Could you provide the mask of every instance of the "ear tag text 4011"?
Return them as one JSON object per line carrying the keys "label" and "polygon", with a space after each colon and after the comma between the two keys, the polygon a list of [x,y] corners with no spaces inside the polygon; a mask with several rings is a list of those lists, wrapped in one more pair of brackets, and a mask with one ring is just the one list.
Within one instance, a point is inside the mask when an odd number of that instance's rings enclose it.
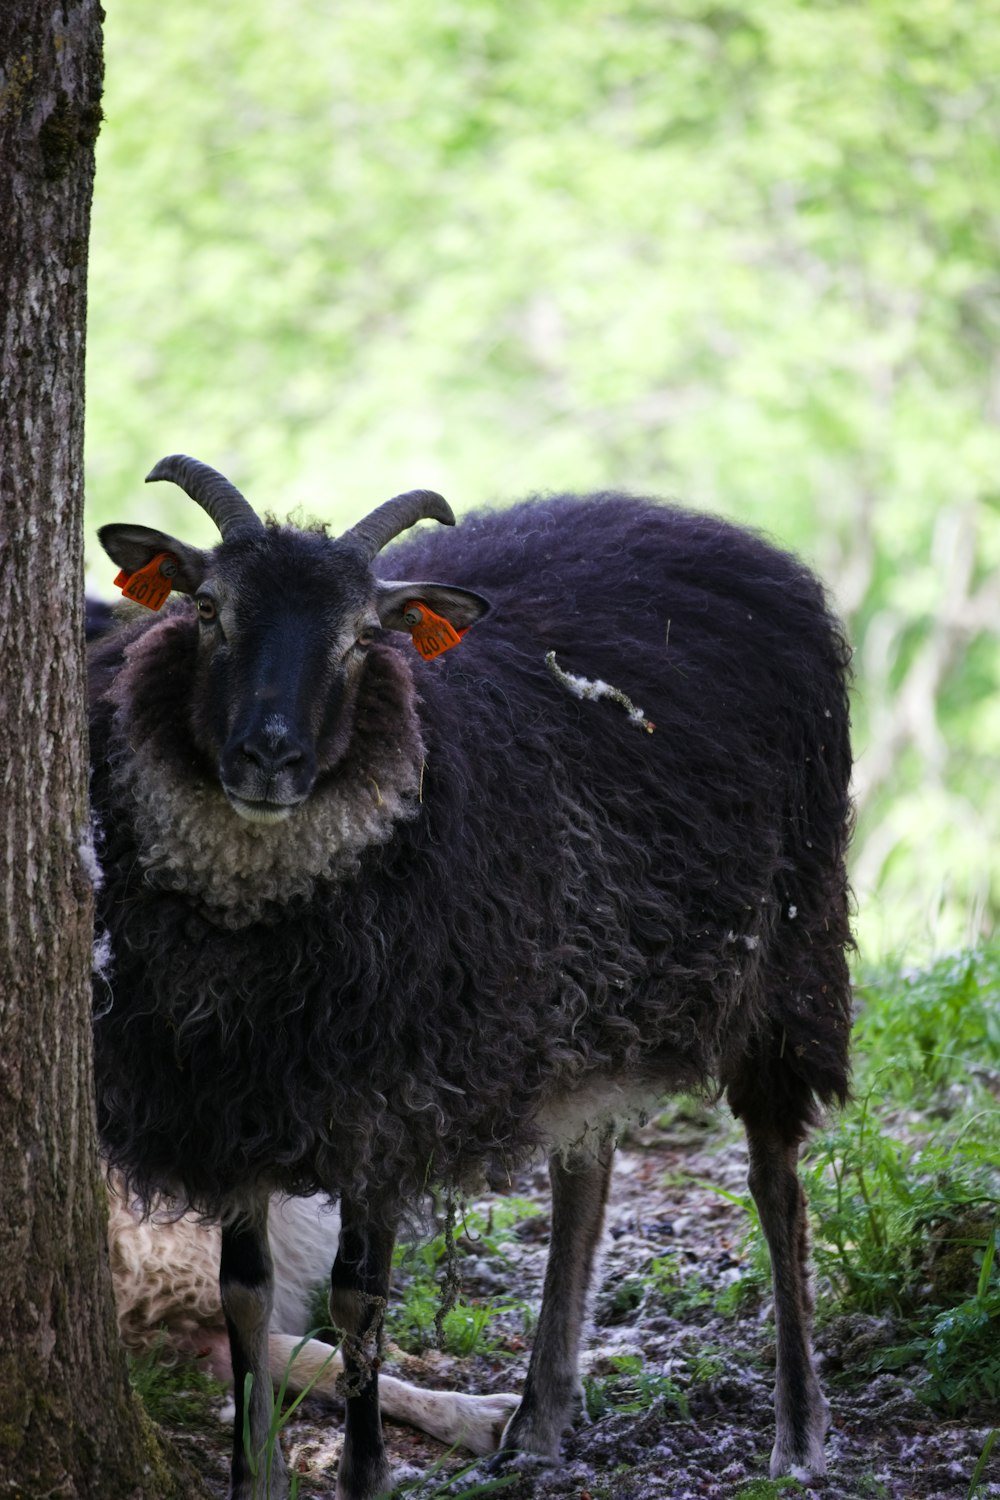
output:
{"label": "ear tag text 4011", "polygon": [[166,601],[173,587],[172,580],[178,569],[177,561],[170,553],[160,552],[141,568],[131,573],[120,570],[114,581],[125,597],[153,611],[158,611]]}
{"label": "ear tag text 4011", "polygon": [[466,631],[457,631],[447,619],[430,610],[426,604],[410,601],[404,608],[404,622],[409,629],[415,646],[425,660],[431,660],[458,644]]}

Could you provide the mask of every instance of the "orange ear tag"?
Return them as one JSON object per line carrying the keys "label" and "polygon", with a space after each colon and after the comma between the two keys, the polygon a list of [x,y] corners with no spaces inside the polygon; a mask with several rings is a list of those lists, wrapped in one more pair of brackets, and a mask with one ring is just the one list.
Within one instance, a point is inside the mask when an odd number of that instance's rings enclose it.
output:
{"label": "orange ear tag", "polygon": [[153,611],[161,609],[172,589],[172,580],[179,568],[176,559],[167,552],[161,552],[140,569],[130,574],[124,570],[120,570],[114,581],[125,597]]}
{"label": "orange ear tag", "polygon": [[410,601],[404,608],[404,622],[410,630],[414,645],[425,660],[431,660],[458,644],[466,631],[456,631],[447,619],[433,612],[426,604]]}

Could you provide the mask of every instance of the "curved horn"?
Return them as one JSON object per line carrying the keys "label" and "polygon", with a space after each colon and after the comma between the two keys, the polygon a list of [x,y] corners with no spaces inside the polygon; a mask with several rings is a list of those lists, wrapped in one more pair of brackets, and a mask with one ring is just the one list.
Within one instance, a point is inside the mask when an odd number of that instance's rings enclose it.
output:
{"label": "curved horn", "polygon": [[146,477],[146,481],[170,480],[179,486],[208,513],[224,539],[242,530],[264,530],[263,523],[242,494],[221,474],[207,465],[185,455],[175,454],[161,459]]}
{"label": "curved horn", "polygon": [[455,525],[455,518],[451,508],[441,495],[429,490],[415,490],[398,495],[379,506],[362,521],[343,534],[342,541],[353,542],[364,552],[367,561],[371,561],[388,542],[421,519],[435,519],[446,525]]}

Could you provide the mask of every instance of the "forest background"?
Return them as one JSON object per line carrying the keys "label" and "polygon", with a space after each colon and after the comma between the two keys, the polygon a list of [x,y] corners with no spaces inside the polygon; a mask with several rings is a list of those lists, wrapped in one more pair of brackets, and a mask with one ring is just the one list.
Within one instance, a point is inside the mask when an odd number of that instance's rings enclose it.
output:
{"label": "forest background", "polygon": [[140,482],[161,455],[185,450],[223,470],[262,509],[322,516],[343,527],[401,488],[434,486],[460,511],[539,490],[619,488],[665,496],[757,526],[806,557],[827,580],[855,643],[858,827],[853,866],[863,951],[924,953],[991,936],[1000,907],[1000,31],[986,0],[750,0],[733,6],[701,0],[245,0],[115,0],[106,16],[107,80],[91,249],[87,422],[90,587],[110,597],[112,570],[93,540],[99,523],[138,519],[208,544],[212,527],[182,495]]}

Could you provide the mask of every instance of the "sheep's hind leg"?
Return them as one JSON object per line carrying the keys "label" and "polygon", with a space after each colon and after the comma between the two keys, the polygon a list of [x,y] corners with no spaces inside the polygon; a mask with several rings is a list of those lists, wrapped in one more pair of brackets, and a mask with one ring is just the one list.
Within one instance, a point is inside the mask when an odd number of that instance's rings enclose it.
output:
{"label": "sheep's hind leg", "polygon": [[[381,1414],[420,1429],[449,1446],[461,1446],[482,1457],[496,1451],[504,1427],[518,1404],[518,1398],[505,1392],[478,1396],[453,1391],[421,1388],[404,1380],[379,1372],[379,1399]],[[343,1365],[342,1355],[325,1343],[272,1332],[269,1343],[273,1381],[286,1377],[288,1392],[297,1393],[306,1389],[319,1396],[340,1395]]]}
{"label": "sheep's hind leg", "polygon": [[808,1231],[805,1200],[796,1170],[798,1144],[775,1129],[746,1121],[750,1162],[748,1183],[759,1213],[771,1255],[777,1356],[775,1386],[776,1440],[771,1454],[770,1471],[772,1477],[790,1474],[802,1481],[825,1472],[824,1438],[828,1422],[828,1409],[815,1372],[811,1343],[812,1300],[808,1265]]}
{"label": "sheep's hind leg", "polygon": [[332,1321],[342,1334],[343,1382],[346,1409],[344,1446],[338,1470],[336,1500],[371,1500],[392,1490],[392,1482],[384,1444],[379,1405],[380,1342],[389,1286],[394,1235],[367,1223],[347,1200],[343,1200],[340,1245],[331,1276],[330,1308]]}
{"label": "sheep's hind leg", "polygon": [[[268,1337],[273,1291],[273,1269],[267,1236],[267,1197],[255,1202],[233,1220],[223,1224],[220,1269],[220,1293],[228,1331],[234,1383],[235,1416],[231,1476],[231,1500],[254,1500],[254,1496],[266,1496],[266,1500],[283,1500],[288,1493],[287,1476],[279,1442],[273,1438],[269,1469],[264,1477],[273,1408],[273,1394],[270,1377]],[[246,1376],[251,1377],[248,1420],[245,1416]],[[249,1430],[249,1453],[244,1446],[244,1426]]]}
{"label": "sheep's hind leg", "polygon": [[582,1324],[596,1255],[602,1234],[614,1148],[609,1141],[594,1152],[580,1151],[565,1159],[555,1156],[549,1161],[552,1190],[552,1231],[538,1328],[521,1403],[509,1422],[501,1440],[501,1450],[518,1450],[557,1459],[562,1436],[572,1419],[580,1393],[578,1366]]}

